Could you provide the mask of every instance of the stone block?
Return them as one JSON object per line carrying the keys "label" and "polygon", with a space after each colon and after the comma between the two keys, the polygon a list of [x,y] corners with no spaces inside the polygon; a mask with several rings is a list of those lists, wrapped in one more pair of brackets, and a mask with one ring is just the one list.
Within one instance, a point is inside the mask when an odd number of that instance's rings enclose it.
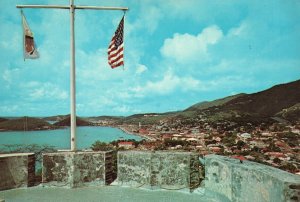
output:
{"label": "stone block", "polygon": [[34,185],[35,181],[35,157],[34,153],[14,153],[10,154],[1,154],[0,157],[0,190],[12,189],[14,188],[25,187],[29,187]]}
{"label": "stone block", "polygon": [[118,164],[117,162],[118,168],[118,184],[123,185],[136,186],[136,187],[150,184],[150,174],[151,156],[151,152],[134,151],[132,152],[119,151],[118,154]]}
{"label": "stone block", "polygon": [[110,172],[111,167],[106,167],[105,164],[107,156],[111,156],[111,152],[104,152],[68,152],[48,153],[43,155],[43,168],[42,177],[43,185],[50,186],[55,186],[78,187],[96,185],[105,185],[106,181],[107,173]]}
{"label": "stone block", "polygon": [[148,151],[123,151],[118,153],[118,184],[138,187],[142,186],[148,188],[154,189],[159,188],[174,190],[196,188],[200,183],[200,173],[199,168],[200,164],[198,159],[198,155],[190,152],[176,152],[158,151],[154,152]]}
{"label": "stone block", "polygon": [[248,161],[243,161],[242,163],[238,160],[227,157],[215,155],[208,155],[205,159],[205,189],[208,190],[219,193],[227,197],[230,201],[239,202],[250,202],[254,201],[269,202],[269,201],[276,202],[288,202],[299,201],[300,197],[300,176],[289,173],[272,167],[257,163]]}

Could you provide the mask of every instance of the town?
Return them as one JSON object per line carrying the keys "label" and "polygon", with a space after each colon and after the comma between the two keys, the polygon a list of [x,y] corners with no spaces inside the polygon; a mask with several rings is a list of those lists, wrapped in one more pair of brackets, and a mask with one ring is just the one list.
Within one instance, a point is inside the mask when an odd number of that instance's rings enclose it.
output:
{"label": "town", "polygon": [[[174,120],[169,119],[165,120],[161,120],[158,124],[150,124],[146,125],[140,124],[128,124],[116,125],[114,120],[97,121],[96,125],[109,126],[117,127],[128,133],[140,136],[145,139],[139,142],[131,140],[118,140],[116,147],[131,150],[181,150],[197,152],[202,156],[209,154],[215,154],[229,156],[242,160],[248,160],[257,162],[272,166],[292,173],[299,173],[300,163],[299,148],[300,122],[290,123],[281,122],[266,123],[262,122],[258,124],[248,123],[241,124],[231,121],[225,121],[211,122],[206,119],[203,115],[199,115],[198,118],[193,118],[185,120],[178,119]],[[144,116],[160,116],[158,115],[149,115],[145,114]]]}

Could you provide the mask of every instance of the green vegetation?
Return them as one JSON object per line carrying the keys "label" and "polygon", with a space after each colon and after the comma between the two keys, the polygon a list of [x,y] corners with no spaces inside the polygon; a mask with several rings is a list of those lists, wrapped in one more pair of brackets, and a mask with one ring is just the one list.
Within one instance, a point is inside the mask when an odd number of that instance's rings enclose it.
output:
{"label": "green vegetation", "polygon": [[[60,121],[55,123],[54,125],[57,126],[70,126],[70,116]],[[89,122],[82,119],[78,117],[76,117],[76,125],[79,126],[89,126],[93,124]]]}
{"label": "green vegetation", "polygon": [[223,98],[215,100],[209,102],[207,101],[198,103],[186,109],[185,111],[186,111],[203,110],[212,107],[220,106],[238,97],[245,95],[246,94],[239,94],[231,96],[230,96]]}
{"label": "green vegetation", "polygon": [[91,149],[94,151],[107,151],[114,150],[113,144],[112,146],[111,144],[99,141],[96,141],[96,142],[92,144]]}
{"label": "green vegetation", "polygon": [[293,164],[288,162],[288,163],[285,164],[280,166],[279,168],[283,170],[284,170],[294,173],[296,170],[297,172],[297,167]]}
{"label": "green vegetation", "polygon": [[136,141],[138,140],[132,139],[127,139],[125,140],[117,140],[110,142],[110,144],[116,147],[118,147],[118,143],[121,142],[133,142],[135,147],[136,147],[140,144],[146,141],[147,140]]}
{"label": "green vegetation", "polygon": [[222,141],[223,144],[229,147],[235,145],[235,140],[237,137],[237,135],[235,134],[230,134],[232,135],[228,135],[223,138]]}
{"label": "green vegetation", "polygon": [[124,140],[116,140],[109,143],[102,142],[98,140],[92,144],[91,149],[94,151],[108,151],[112,150],[116,151],[121,149],[123,148],[119,148],[118,145],[119,142],[133,142],[135,147],[137,147],[139,144],[144,142],[145,140],[138,141],[134,139],[128,139]]}
{"label": "green vegetation", "polygon": [[25,117],[24,117],[17,119],[13,119],[0,122],[0,130],[7,131],[26,131],[39,130],[43,130],[54,129],[55,127],[47,122],[41,119],[37,118]]}
{"label": "green vegetation", "polygon": [[164,144],[166,145],[164,146],[170,147],[174,147],[178,145],[185,146],[189,145],[190,143],[186,141],[182,140],[165,140]]}
{"label": "green vegetation", "polygon": [[300,119],[300,102],[296,104],[291,107],[284,109],[280,112],[275,115],[277,115],[283,117],[285,119],[293,122],[294,121],[299,121]]}
{"label": "green vegetation", "polygon": [[0,116],[0,122],[7,121],[9,119],[1,118]]}

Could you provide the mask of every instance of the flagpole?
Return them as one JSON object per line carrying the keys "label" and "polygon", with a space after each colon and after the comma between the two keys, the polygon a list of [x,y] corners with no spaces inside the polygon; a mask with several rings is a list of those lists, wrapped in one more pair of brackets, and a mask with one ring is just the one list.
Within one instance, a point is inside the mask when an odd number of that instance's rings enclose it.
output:
{"label": "flagpole", "polygon": [[121,10],[126,11],[129,9],[126,7],[114,7],[92,6],[78,6],[74,5],[74,0],[70,0],[70,4],[68,5],[16,5],[16,8],[35,8],[56,9],[69,9],[70,11],[70,120],[71,124],[70,128],[71,132],[71,151],[76,151],[76,81],[75,60],[75,42],[74,21],[75,9],[79,9],[100,10]]}
{"label": "flagpole", "polygon": [[76,76],[75,67],[75,46],[74,27],[74,16],[75,12],[74,7],[74,0],[70,0],[70,102],[70,111],[71,111],[70,116],[70,120],[71,140],[71,151],[76,151],[76,94],[76,85],[75,74]]}

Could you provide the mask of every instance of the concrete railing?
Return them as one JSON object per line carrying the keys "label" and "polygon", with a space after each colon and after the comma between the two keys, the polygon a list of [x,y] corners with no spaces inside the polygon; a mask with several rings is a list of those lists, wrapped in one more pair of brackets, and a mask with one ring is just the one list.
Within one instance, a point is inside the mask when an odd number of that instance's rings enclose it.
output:
{"label": "concrete railing", "polygon": [[35,158],[34,153],[15,153],[11,154],[0,154],[0,190],[13,189],[13,188],[26,187],[34,186],[35,178]]}
{"label": "concrete railing", "polygon": [[[300,200],[300,176],[296,175],[268,166],[248,161],[241,161],[227,157],[215,155],[209,155],[205,157],[205,191],[223,196],[230,201],[237,202],[250,202],[254,201],[265,202],[295,202]],[[118,153],[118,177],[115,185],[124,186],[144,187],[154,189],[158,188],[171,190],[196,188],[199,184],[201,180],[201,168],[197,154],[189,152],[158,151],[154,152],[148,151],[123,151]],[[43,155],[43,172],[42,174],[43,184],[47,186],[56,186],[79,187],[89,185],[103,185],[108,184],[113,180],[111,177],[112,161],[112,152],[59,152],[55,153],[48,153]],[[34,153],[23,153],[21,154],[4,154],[0,155],[0,190],[33,186],[35,177],[34,173],[35,163]]]}
{"label": "concrete railing", "polygon": [[221,194],[227,197],[230,201],[237,202],[251,202],[255,201],[264,202],[293,202],[300,201],[300,176],[289,173],[275,168],[254,162],[246,161],[241,162],[239,160],[217,155],[209,155],[205,157],[205,190],[207,190]]}
{"label": "concrete railing", "polygon": [[200,165],[197,154],[190,152],[158,151],[154,152],[148,151],[123,151],[118,153],[118,173],[117,184],[121,185],[137,187],[142,187],[154,189],[156,188],[173,190],[186,189],[188,190],[193,189],[199,186],[201,179]]}
{"label": "concrete railing", "polygon": [[43,162],[42,179],[43,185],[50,186],[58,186],[75,187],[79,187],[89,185],[105,185],[107,181],[111,181],[110,177],[111,167],[111,160],[112,152],[59,152],[55,153],[49,153],[43,154]]}

